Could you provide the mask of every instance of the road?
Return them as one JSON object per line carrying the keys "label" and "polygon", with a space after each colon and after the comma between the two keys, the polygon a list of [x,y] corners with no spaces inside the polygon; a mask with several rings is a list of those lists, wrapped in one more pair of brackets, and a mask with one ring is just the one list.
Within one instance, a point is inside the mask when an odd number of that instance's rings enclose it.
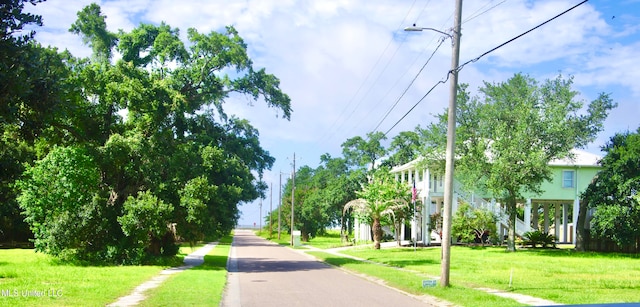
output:
{"label": "road", "polygon": [[228,264],[229,275],[227,287],[222,302],[222,306],[230,307],[243,306],[351,306],[431,306],[429,303],[358,276],[348,273],[312,259],[309,255],[278,245],[256,236],[251,230],[236,230]]}

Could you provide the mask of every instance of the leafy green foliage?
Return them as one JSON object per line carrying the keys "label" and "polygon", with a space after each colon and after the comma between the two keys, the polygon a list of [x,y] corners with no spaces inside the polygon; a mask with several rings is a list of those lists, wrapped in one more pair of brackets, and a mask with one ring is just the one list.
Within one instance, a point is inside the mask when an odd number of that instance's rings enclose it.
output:
{"label": "leafy green foliage", "polygon": [[640,237],[640,202],[638,198],[640,187],[640,128],[635,132],[630,132],[615,134],[603,148],[606,153],[605,157],[600,162],[602,169],[584,193],[583,197],[588,206],[595,209],[591,231],[594,238],[603,238],[611,240],[620,246],[636,245]]}
{"label": "leafy green foliage", "polygon": [[[307,166],[301,167],[296,173],[295,206],[295,228],[300,230],[304,241],[310,240],[308,235],[315,236],[325,233],[327,228],[340,225],[342,234],[349,232],[353,221],[350,212],[343,213],[343,207],[345,203],[356,198],[355,192],[359,187],[359,183],[362,178],[360,171],[350,171],[345,158],[333,158],[328,154],[323,154],[321,158],[321,165],[314,169]],[[279,209],[281,216],[286,218],[281,219],[281,225],[283,229],[291,229],[290,221],[291,207],[291,192],[292,182],[290,177],[283,188],[282,200],[283,204]],[[278,210],[271,212],[273,222],[277,220]]]}
{"label": "leafy green foliage", "polygon": [[367,133],[366,140],[359,136],[354,137],[347,140],[341,145],[343,154],[348,164],[365,170],[369,164],[371,170],[376,168],[376,164],[377,160],[384,156],[386,152],[385,148],[381,145],[381,141],[385,140],[386,136],[381,132],[372,132]]}
{"label": "leafy green foliage", "polygon": [[159,247],[153,246],[163,236],[167,234],[167,230],[169,226],[171,214],[173,210],[173,206],[162,201],[148,191],[137,194],[137,197],[129,196],[124,203],[123,208],[124,214],[116,218],[122,227],[123,234],[130,238],[137,246],[150,249],[159,249],[149,251],[153,254],[160,254]]}
{"label": "leafy green foliage", "polygon": [[534,231],[528,231],[523,234],[523,245],[529,245],[534,248],[539,245],[543,248],[549,246],[556,247],[556,240],[554,236],[550,234],[537,230]]}
{"label": "leafy green foliage", "polygon": [[353,208],[363,221],[370,221],[373,233],[374,245],[375,249],[380,249],[380,245],[382,238],[382,223],[390,224],[390,220],[385,220],[385,217],[391,217],[405,213],[409,207],[411,192],[408,186],[404,183],[395,180],[389,176],[388,170],[382,168],[375,173],[371,181],[367,184],[362,186],[361,190],[356,192],[358,199],[348,202],[344,207],[344,212]]}
{"label": "leafy green foliage", "polygon": [[[221,32],[202,33],[189,28],[186,43],[181,40],[178,30],[163,23],[159,25],[142,24],[129,32],[112,33],[108,30],[99,5],[91,4],[78,13],[78,19],[69,29],[94,49],[92,59],[77,59],[66,53],[23,44],[11,47],[24,49],[19,58],[5,59],[0,55],[0,64],[20,67],[13,76],[0,86],[1,95],[0,113],[1,142],[13,145],[0,150],[0,162],[12,172],[3,173],[1,193],[20,193],[20,205],[33,232],[38,250],[59,256],[118,263],[138,263],[157,255],[172,255],[176,253],[175,237],[190,241],[219,237],[230,232],[239,218],[238,204],[262,197],[267,186],[261,179],[264,171],[270,169],[275,160],[260,144],[258,131],[247,121],[225,113],[223,103],[233,93],[240,93],[280,110],[286,119],[291,118],[290,98],[279,89],[279,80],[262,69],[255,69],[247,54],[247,47],[233,26]],[[4,182],[4,178],[14,180],[23,172],[22,163],[30,164],[18,189]],[[114,49],[124,56],[120,59],[110,62]],[[12,87],[11,78],[21,82],[20,86]],[[27,21],[38,21],[26,15],[19,15]]]}
{"label": "leafy green foliage", "polygon": [[459,238],[462,242],[469,243],[481,243],[484,245],[489,236],[495,236],[497,233],[497,216],[492,212],[486,209],[480,208],[472,208],[468,203],[462,203],[455,214],[452,219],[452,232],[453,236]]}
{"label": "leafy green foliage", "polygon": [[36,250],[60,256],[75,249],[90,248],[96,228],[94,224],[94,205],[99,191],[100,175],[96,164],[85,149],[74,147],[54,148],[47,156],[25,171],[25,179],[19,182],[22,193],[18,199],[19,203],[34,234]]}

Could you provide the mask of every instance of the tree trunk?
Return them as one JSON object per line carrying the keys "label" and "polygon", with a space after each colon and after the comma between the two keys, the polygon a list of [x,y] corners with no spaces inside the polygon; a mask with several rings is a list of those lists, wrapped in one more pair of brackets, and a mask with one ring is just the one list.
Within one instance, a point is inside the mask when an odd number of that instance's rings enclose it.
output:
{"label": "tree trunk", "polygon": [[586,251],[586,229],[585,229],[587,214],[587,202],[580,202],[579,207],[578,217],[576,227],[576,242],[575,251]]}
{"label": "tree trunk", "polygon": [[380,245],[382,237],[382,229],[381,225],[380,220],[379,218],[374,218],[373,221],[372,229],[373,233],[374,247],[376,249],[380,249]]}
{"label": "tree trunk", "polygon": [[508,230],[507,247],[507,251],[514,252],[516,251],[515,241],[516,231],[516,223],[517,213],[515,200],[514,202],[509,201],[507,204],[507,212],[509,216],[508,219]]}
{"label": "tree trunk", "polygon": [[341,229],[340,231],[341,243],[345,243],[347,240],[346,239],[345,222],[344,214],[343,212],[341,219]]}
{"label": "tree trunk", "polygon": [[396,238],[396,242],[397,246],[401,246],[401,240],[403,239],[405,239],[400,237],[401,233],[401,226],[400,222],[396,221],[395,221],[394,225],[395,225]]}

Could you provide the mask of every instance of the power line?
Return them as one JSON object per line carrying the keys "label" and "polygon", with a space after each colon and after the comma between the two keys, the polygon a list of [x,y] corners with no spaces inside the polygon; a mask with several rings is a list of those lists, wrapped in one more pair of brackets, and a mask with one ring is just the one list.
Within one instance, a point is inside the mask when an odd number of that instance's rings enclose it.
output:
{"label": "power line", "polygon": [[507,1],[508,0],[503,0],[495,5],[481,12],[476,15],[473,14],[475,14],[482,9],[494,1],[489,2],[481,7],[473,13],[467,19],[462,22],[463,24],[472,20],[486,13],[491,10]]}
{"label": "power line", "polygon": [[[393,88],[397,87],[396,86],[402,78],[397,78],[395,83],[389,89],[384,96],[382,96],[377,103],[373,107],[369,108],[369,112],[363,117],[368,119],[371,114],[389,94]],[[400,97],[391,108],[387,112],[384,116],[377,125],[375,129],[371,130],[375,132],[380,125],[381,125],[384,120],[395,107],[399,102],[399,101],[404,95],[408,89],[409,88],[407,88]],[[417,19],[423,14],[426,9],[426,8],[431,1],[427,1],[425,5],[421,11]],[[417,62],[424,52],[423,50],[415,59],[411,65],[412,66]],[[351,128],[354,129],[364,122],[363,121],[359,121]],[[446,25],[453,16],[453,12],[445,22]],[[420,70],[421,71],[423,70],[425,66],[430,62],[428,60],[422,67]],[[397,52],[404,42],[403,40],[396,50],[396,52]],[[439,48],[442,43],[442,42],[436,47],[436,51],[438,47]],[[431,45],[431,41],[427,44],[427,45]],[[415,77],[414,79],[411,83],[415,82]],[[429,59],[434,56],[432,54]],[[416,25],[417,21],[413,23]],[[354,109],[354,111],[352,113],[356,111]],[[394,55],[395,57],[395,52]],[[385,69],[386,71],[386,66]]]}
{"label": "power line", "polygon": [[417,102],[390,128],[383,135],[387,136],[389,132],[399,124],[409,113],[413,111],[413,109],[429,95],[438,85],[446,83],[448,81],[450,73],[448,73],[446,79],[437,82],[434,86],[430,88],[428,92]]}
{"label": "power line", "polygon": [[479,61],[483,57],[512,42],[529,33],[554,20],[563,15],[585,3],[590,0],[585,0],[551,18],[523,33],[487,51],[479,56],[473,59],[466,62],[458,67],[457,70],[460,71],[465,66],[470,63]]}
{"label": "power line", "polygon": [[[491,53],[500,48],[533,31],[563,15],[585,3],[589,0],[585,0],[581,2],[557,15],[551,18],[523,33],[495,47],[475,58],[466,62],[463,64],[458,66],[455,70],[459,72],[465,66],[470,63],[476,62],[486,55]],[[447,76],[445,80],[438,81],[423,97],[414,104],[412,108],[407,111],[392,127],[385,132],[385,136],[394,128],[421,102],[440,84],[446,83],[450,76],[454,72],[451,69],[447,74]]]}
{"label": "power line", "polygon": [[[385,48],[381,53],[376,61],[365,77],[353,96],[345,106],[339,116],[337,116],[333,123],[321,139],[323,140],[328,138],[334,129],[333,129],[346,112],[349,107],[354,101],[362,89],[373,72],[380,62],[383,56],[387,51],[393,42],[393,37],[392,37]],[[412,10],[417,0],[414,0],[410,8],[398,27],[399,29],[404,24]],[[352,116],[355,111],[359,106],[361,101],[355,106],[353,110],[344,120],[339,126],[340,128]],[[388,65],[385,66],[385,70]],[[365,94],[363,97],[367,96]],[[395,57],[395,51],[394,54]]]}
{"label": "power line", "polygon": [[440,41],[440,42],[436,48],[430,56],[425,63],[420,69],[402,93],[398,98],[391,108],[387,111],[383,118],[379,121],[377,125],[372,131],[376,131],[388,116],[393,110],[408,91],[418,77],[422,72],[427,65],[428,65],[435,54],[438,51],[442,44],[445,40],[444,36]]}

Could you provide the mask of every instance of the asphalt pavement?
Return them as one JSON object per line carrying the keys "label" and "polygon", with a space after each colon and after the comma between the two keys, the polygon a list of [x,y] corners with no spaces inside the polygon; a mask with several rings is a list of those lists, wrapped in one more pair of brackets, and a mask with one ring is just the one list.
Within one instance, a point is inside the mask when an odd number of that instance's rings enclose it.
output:
{"label": "asphalt pavement", "polygon": [[330,266],[316,260],[309,256],[286,247],[278,245],[257,236],[250,230],[236,230],[228,264],[229,275],[221,306],[231,307],[242,306],[350,306],[434,306],[439,304],[429,302],[427,298],[412,296],[364,278]]}

